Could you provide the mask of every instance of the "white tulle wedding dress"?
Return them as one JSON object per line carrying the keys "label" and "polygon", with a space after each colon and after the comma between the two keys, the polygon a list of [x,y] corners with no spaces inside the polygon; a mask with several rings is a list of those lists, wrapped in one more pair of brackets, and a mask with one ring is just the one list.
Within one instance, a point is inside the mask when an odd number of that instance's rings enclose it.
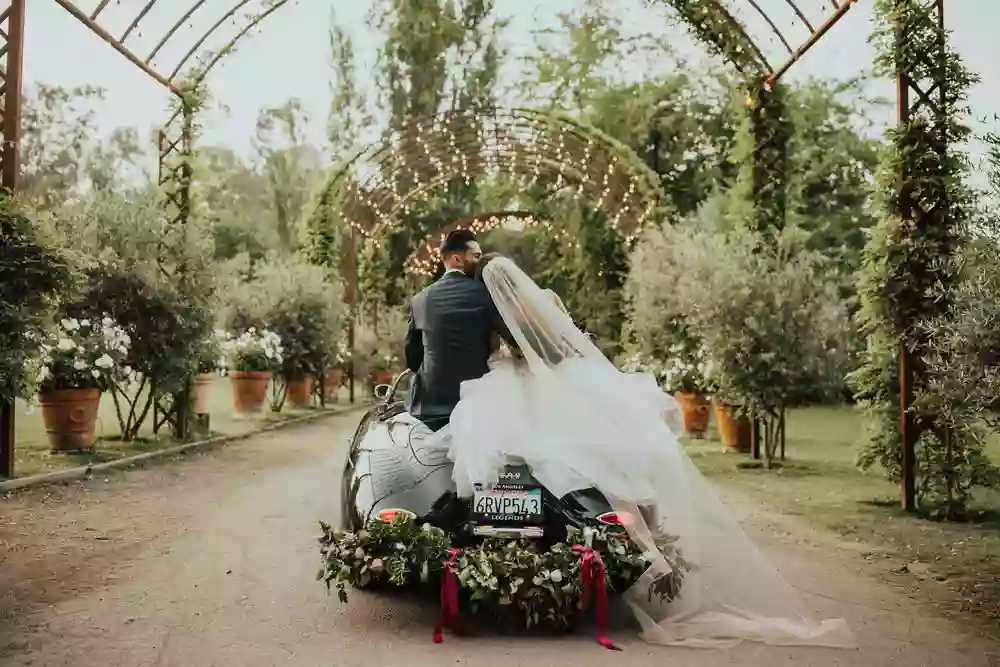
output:
{"label": "white tulle wedding dress", "polygon": [[[574,324],[556,296],[542,289],[509,258],[493,259],[483,270],[483,278],[520,351],[518,358],[496,358],[487,376],[462,384],[461,399],[447,427],[434,436],[440,446],[448,447],[460,496],[472,496],[474,485],[494,483],[508,456],[524,459],[540,482],[558,496],[579,488],[597,487],[617,510],[640,518],[628,528],[631,538],[653,556],[653,566],[626,596],[642,627],[644,639],[652,643],[720,648],[748,640],[777,645],[810,645],[850,648],[856,644],[844,620],[814,620],[803,606],[797,594],[753,544],[686,455],[679,442],[680,412],[673,398],[661,391],[650,375],[621,373]],[[653,535],[676,535],[685,559],[696,567],[686,575],[679,597],[669,603],[651,602],[646,592],[651,580],[671,567],[655,550]],[[655,506],[655,517],[639,512],[638,506]]]}

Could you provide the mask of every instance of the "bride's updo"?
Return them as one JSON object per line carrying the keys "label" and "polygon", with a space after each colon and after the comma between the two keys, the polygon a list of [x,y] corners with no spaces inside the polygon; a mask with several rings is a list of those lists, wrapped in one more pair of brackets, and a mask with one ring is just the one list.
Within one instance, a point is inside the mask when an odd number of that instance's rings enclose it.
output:
{"label": "bride's updo", "polygon": [[492,252],[483,254],[476,266],[474,277],[478,282],[485,282],[483,274],[487,265],[493,260],[502,256],[500,253]]}

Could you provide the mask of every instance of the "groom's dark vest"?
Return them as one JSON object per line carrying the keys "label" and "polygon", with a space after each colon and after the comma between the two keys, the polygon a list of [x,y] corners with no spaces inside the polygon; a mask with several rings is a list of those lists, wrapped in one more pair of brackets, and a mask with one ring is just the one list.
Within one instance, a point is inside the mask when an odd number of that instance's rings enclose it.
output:
{"label": "groom's dark vest", "polygon": [[496,327],[496,312],[485,285],[458,272],[450,272],[412,299],[411,315],[406,344],[406,365],[417,374],[410,388],[408,411],[433,427],[443,425],[459,401],[461,382],[481,377],[488,372],[491,336]]}

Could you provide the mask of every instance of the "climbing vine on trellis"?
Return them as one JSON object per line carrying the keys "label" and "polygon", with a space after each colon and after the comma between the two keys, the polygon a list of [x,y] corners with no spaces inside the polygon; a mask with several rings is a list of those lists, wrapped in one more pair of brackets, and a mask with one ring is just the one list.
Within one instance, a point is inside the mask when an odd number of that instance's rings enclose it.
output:
{"label": "climbing vine on trellis", "polygon": [[749,229],[766,236],[783,228],[785,221],[789,175],[788,152],[793,130],[787,110],[785,89],[778,84],[772,84],[766,79],[771,73],[768,63],[741,25],[719,0],[658,0],[671,6],[680,16],[692,34],[715,54],[732,64],[744,77],[743,87],[745,116],[739,129],[733,158],[740,166],[740,174],[731,197],[731,205],[735,218]]}
{"label": "climbing vine on trellis", "polygon": [[[381,290],[392,291],[388,282],[401,280],[405,262],[398,266],[394,254],[378,250],[381,245],[397,245],[401,235],[411,235],[410,244],[424,243],[448,223],[476,212],[462,209],[482,202],[453,203],[448,212],[440,208],[440,197],[456,184],[480,185],[497,176],[511,179],[516,191],[578,201],[599,210],[625,246],[634,241],[645,224],[661,221],[673,209],[663,198],[657,175],[629,148],[594,128],[565,115],[525,109],[478,108],[414,120],[399,131],[391,132],[339,170],[334,171],[315,196],[306,217],[307,248],[313,260],[338,269],[346,276],[345,238],[351,233],[355,241],[358,277],[364,293],[373,297]],[[421,265],[420,274],[426,278],[434,272]],[[454,216],[438,220],[446,212]]]}
{"label": "climbing vine on trellis", "polygon": [[[195,208],[193,202],[194,158],[194,143],[200,128],[195,117],[207,102],[208,92],[199,71],[195,71],[176,86],[179,93],[171,100],[169,120],[161,132],[159,143],[159,183],[165,207],[176,224],[187,225]],[[185,382],[185,388],[180,391],[165,392],[156,396],[153,423],[154,432],[158,432],[164,425],[169,425],[178,439],[187,440],[191,434],[190,424],[192,416],[187,408],[191,399]],[[187,279],[183,267],[178,267],[175,277],[181,286]]]}
{"label": "climbing vine on trellis", "polygon": [[[970,137],[970,129],[961,121],[966,111],[967,92],[976,79],[951,47],[931,3],[919,0],[879,0],[876,4],[876,25],[872,38],[877,50],[876,65],[885,73],[903,72],[915,99],[909,105],[908,118],[890,131],[878,181],[877,202],[883,216],[865,249],[859,291],[862,307],[858,316],[860,329],[870,342],[861,367],[852,377],[857,396],[870,411],[873,423],[858,457],[863,469],[879,463],[891,478],[898,480],[902,473],[901,435],[898,410],[903,379],[910,383],[914,401],[907,418],[919,435],[916,441],[918,499],[925,508],[944,505],[949,516],[957,516],[964,508],[969,489],[977,483],[980,439],[966,421],[947,418],[934,408],[935,380],[922,362],[930,347],[929,331],[933,322],[949,314],[948,288],[957,279],[957,265],[951,260],[962,247],[964,229],[971,216],[970,194],[964,182],[969,170],[966,157],[956,148]],[[908,372],[905,378],[900,370],[900,354],[906,354]]]}
{"label": "climbing vine on trellis", "polygon": [[767,237],[779,232],[784,227],[787,208],[789,173],[789,146],[794,131],[787,109],[785,88],[777,83],[772,87],[761,85],[749,93],[746,100],[746,116],[738,132],[734,156],[740,165],[740,172],[732,194],[733,200],[742,204],[737,218],[750,230]]}
{"label": "climbing vine on trellis", "polygon": [[718,0],[646,0],[658,4],[666,3],[676,11],[695,38],[705,45],[714,54],[729,62],[749,80],[761,80],[769,73],[769,69],[756,46],[738,22]]}

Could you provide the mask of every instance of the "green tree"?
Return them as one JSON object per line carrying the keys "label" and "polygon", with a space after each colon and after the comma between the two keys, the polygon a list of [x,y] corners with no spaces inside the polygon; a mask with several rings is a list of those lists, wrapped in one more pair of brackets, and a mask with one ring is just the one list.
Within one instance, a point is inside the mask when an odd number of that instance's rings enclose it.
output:
{"label": "green tree", "polygon": [[38,83],[25,94],[22,109],[21,176],[20,189],[22,197],[42,209],[49,210],[59,206],[75,194],[87,183],[97,188],[122,187],[122,169],[137,164],[145,152],[134,128],[118,128],[104,141],[98,139],[95,107],[103,101],[104,90],[91,86],[69,88]]}
{"label": "green tree", "polygon": [[794,129],[790,147],[790,222],[810,232],[809,246],[835,260],[846,278],[859,268],[867,231],[875,224],[875,216],[868,203],[879,160],[880,143],[868,134],[869,126],[863,119],[864,106],[869,109],[880,102],[862,96],[860,79],[837,83],[814,80],[792,89],[788,102]]}
{"label": "green tree", "polygon": [[308,118],[303,109],[300,100],[292,99],[280,105],[262,109],[258,117],[254,146],[261,161],[261,167],[267,183],[270,202],[269,208],[277,234],[279,251],[288,253],[294,250],[297,240],[297,223],[313,188],[320,180],[320,155],[309,143],[305,133],[308,123]]}
{"label": "green tree", "polygon": [[65,295],[61,307],[66,316],[98,321],[107,314],[127,330],[132,340],[127,361],[139,377],[135,387],[123,382],[111,388],[123,440],[133,440],[138,436],[157,397],[183,390],[196,370],[201,346],[212,331],[212,317],[216,309],[214,265],[209,237],[196,222],[177,226],[163,210],[158,192],[146,190],[124,193],[93,190],[85,199],[68,205],[57,214],[67,248],[76,248],[80,270],[86,278],[82,293]]}
{"label": "green tree", "polygon": [[228,148],[219,146],[209,146],[198,149],[195,156],[194,185],[199,194],[198,216],[209,225],[215,244],[215,256],[220,259],[227,259],[245,252],[257,260],[270,250],[278,247],[277,231],[264,214],[270,207],[268,184],[264,175],[254,169],[253,165]]}
{"label": "green tree", "polygon": [[352,157],[362,133],[373,125],[374,121],[367,109],[367,100],[357,83],[357,68],[354,51],[354,42],[346,29],[338,24],[335,13],[331,10],[331,23],[329,33],[329,43],[332,61],[332,72],[331,87],[332,99],[327,120],[327,131],[328,141],[334,157],[334,164],[343,163]]}
{"label": "green tree", "polygon": [[[371,13],[371,24],[383,34],[384,39],[379,49],[377,81],[379,106],[388,112],[388,131],[401,131],[413,121],[435,115],[441,111],[473,108],[493,103],[497,76],[504,54],[499,38],[506,23],[496,18],[492,0],[435,0],[419,2],[415,0],[380,0]],[[456,178],[438,185],[436,192],[422,201],[414,201],[398,216],[396,227],[380,249],[369,249],[363,257],[361,271],[365,278],[362,298],[384,304],[397,304],[407,295],[401,270],[406,258],[423,239],[443,226],[475,211],[478,206],[478,185]],[[459,147],[470,155],[479,154],[479,145]],[[406,154],[406,162],[422,159],[418,154]],[[391,178],[392,165],[386,165],[384,178]]]}

